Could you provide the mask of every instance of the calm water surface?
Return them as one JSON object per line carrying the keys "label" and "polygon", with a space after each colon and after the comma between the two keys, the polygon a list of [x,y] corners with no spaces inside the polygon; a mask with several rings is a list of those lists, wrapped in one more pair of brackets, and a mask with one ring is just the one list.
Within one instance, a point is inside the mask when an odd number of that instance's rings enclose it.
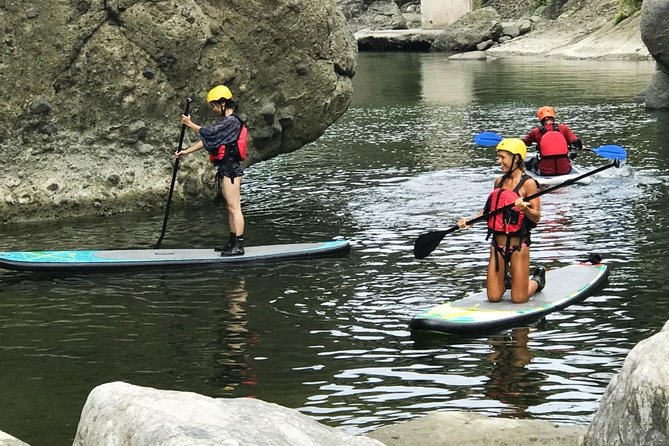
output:
{"label": "calm water surface", "polygon": [[[152,387],[196,392],[213,397],[253,397],[291,407],[348,432],[358,434],[437,410],[472,410],[492,416],[529,418],[583,425],[590,420],[611,377],[618,372],[630,348],[661,329],[666,320],[669,287],[662,276],[667,263],[669,113],[649,113],[633,97],[647,85],[654,69],[653,63],[560,61],[523,59],[488,62],[448,62],[439,54],[363,54],[360,58],[352,107],[320,140],[301,150],[250,168],[243,187],[248,245],[302,242],[344,237],[354,244],[351,257],[248,266],[60,276],[0,272],[0,428],[34,445],[71,445],[84,401],[94,386],[116,380]],[[534,125],[536,108],[547,103],[555,106],[560,119],[570,124],[589,148],[612,142],[628,149],[629,164],[602,172],[591,186],[573,186],[542,197],[542,223],[534,238],[532,259],[549,267],[565,266],[597,251],[612,267],[609,283],[597,294],[534,325],[481,336],[418,336],[407,329],[410,318],[422,309],[482,289],[488,248],[481,227],[449,235],[429,258],[418,262],[412,256],[413,239],[423,232],[452,225],[459,216],[470,216],[482,207],[497,171],[493,151],[474,147],[471,136],[486,129],[517,137]],[[160,234],[163,210],[152,213],[2,226],[2,250],[150,247]],[[163,247],[207,247],[221,242],[227,232],[220,223],[224,208],[205,203],[173,210]],[[589,152],[576,160],[585,170],[607,163]]]}

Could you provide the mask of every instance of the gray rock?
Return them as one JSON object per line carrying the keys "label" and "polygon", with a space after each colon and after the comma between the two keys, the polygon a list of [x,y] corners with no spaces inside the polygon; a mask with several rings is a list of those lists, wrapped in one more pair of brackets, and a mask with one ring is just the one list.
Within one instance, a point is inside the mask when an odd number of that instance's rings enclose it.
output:
{"label": "gray rock", "polygon": [[658,71],[653,77],[649,86],[646,90],[646,107],[650,109],[669,109],[669,0],[646,0],[642,3],[640,28],[642,40],[658,65]]}
{"label": "gray rock", "polygon": [[324,425],[295,410],[250,398],[216,399],[189,392],[168,391],[136,386],[121,382],[116,382],[101,385],[92,390],[83,408],[73,446],[127,446],[136,445],[151,446],[224,445],[235,446],[342,446],[383,446],[381,442],[365,437],[354,436]]}
{"label": "gray rock", "polygon": [[468,13],[463,16],[437,36],[432,45],[432,49],[436,51],[471,51],[476,49],[476,45],[481,42],[487,40],[497,40],[501,33],[501,26],[500,17],[496,10],[490,7],[486,7]]}
{"label": "gray rock", "polygon": [[378,51],[382,50],[401,51],[430,51],[434,40],[441,31],[435,30],[428,30],[412,29],[410,30],[403,30],[359,31],[355,35],[360,51]]}
{"label": "gray rock", "polygon": [[669,422],[669,322],[667,322],[661,332],[638,343],[627,356],[620,372],[610,382],[584,438],[584,446],[634,446],[638,445],[657,446],[669,444],[669,433],[667,429]]}
{"label": "gray rock", "polygon": [[518,37],[521,34],[520,27],[514,22],[510,23],[506,23],[502,25],[502,34],[509,36],[512,38]]}
{"label": "gray rock", "polygon": [[474,51],[462,53],[455,54],[448,57],[448,60],[486,60],[487,57],[484,51]]}
{"label": "gray rock", "polygon": [[649,51],[665,72],[669,73],[669,0],[644,0],[642,4],[640,30],[642,39]]}
{"label": "gray rock", "polygon": [[352,32],[357,32],[366,29],[377,30],[408,29],[407,23],[397,3],[391,0],[338,0],[338,5],[344,16]]}
{"label": "gray rock", "polygon": [[479,51],[484,51],[489,48],[494,44],[494,41],[492,39],[488,39],[488,40],[481,42],[476,45],[476,50]]}
{"label": "gray rock", "polygon": [[643,92],[643,96],[646,108],[651,109],[662,109],[664,110],[669,109],[669,74],[662,70],[658,70],[654,74],[649,85]]}
{"label": "gray rock", "polygon": [[532,20],[528,19],[525,18],[518,21],[518,25],[520,33],[521,34],[526,34],[526,33],[531,31],[532,30],[533,24]]}
{"label": "gray rock", "polygon": [[4,432],[0,431],[0,446],[29,446],[28,444]]}
{"label": "gray rock", "polygon": [[448,445],[467,446],[577,446],[585,430],[578,427],[557,425],[541,420],[522,420],[486,417],[472,412],[440,411],[430,413],[424,417],[411,421],[391,426],[384,427],[372,432],[368,436],[383,442],[387,446],[406,446],[410,445],[431,446],[444,446]]}

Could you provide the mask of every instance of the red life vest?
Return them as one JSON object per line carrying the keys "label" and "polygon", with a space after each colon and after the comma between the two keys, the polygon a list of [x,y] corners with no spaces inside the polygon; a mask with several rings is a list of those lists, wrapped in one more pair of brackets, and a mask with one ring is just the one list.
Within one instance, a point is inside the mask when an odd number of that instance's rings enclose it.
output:
{"label": "red life vest", "polygon": [[[528,219],[526,220],[524,213],[516,210],[513,206],[490,217],[487,222],[489,233],[495,233],[511,235],[515,235],[529,232],[529,228],[534,227],[534,222]],[[523,175],[518,184],[513,190],[496,187],[489,196],[485,206],[484,213],[492,212],[503,207],[514,203],[520,197],[519,192],[525,181],[532,178],[528,175]]]}
{"label": "red life vest", "polygon": [[[229,144],[230,148],[229,153],[230,156],[235,156],[237,161],[244,161],[247,157],[248,128],[245,124],[239,117],[235,116],[240,121],[240,132],[235,143]],[[220,164],[225,159],[226,151],[226,144],[221,144],[218,149],[209,153],[209,160],[215,164]]]}
{"label": "red life vest", "polygon": [[[562,175],[570,173],[571,169],[568,146],[566,139],[558,129],[558,125],[554,124],[555,131],[547,131],[543,135],[539,143],[539,152],[540,156],[538,165],[540,174],[546,176]],[[542,133],[546,130],[545,127],[542,127]]]}

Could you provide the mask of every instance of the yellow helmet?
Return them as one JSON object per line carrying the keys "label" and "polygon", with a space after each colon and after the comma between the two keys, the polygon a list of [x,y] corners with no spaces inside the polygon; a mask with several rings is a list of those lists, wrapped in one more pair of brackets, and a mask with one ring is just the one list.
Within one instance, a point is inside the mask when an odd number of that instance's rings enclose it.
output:
{"label": "yellow helmet", "polygon": [[512,154],[516,154],[520,155],[522,161],[526,158],[527,148],[525,144],[521,139],[515,138],[504,138],[496,147],[496,151],[506,151]]}
{"label": "yellow helmet", "polygon": [[208,92],[207,97],[207,102],[211,102],[218,101],[222,99],[228,100],[232,99],[233,95],[229,88],[223,85],[218,85],[213,88]]}

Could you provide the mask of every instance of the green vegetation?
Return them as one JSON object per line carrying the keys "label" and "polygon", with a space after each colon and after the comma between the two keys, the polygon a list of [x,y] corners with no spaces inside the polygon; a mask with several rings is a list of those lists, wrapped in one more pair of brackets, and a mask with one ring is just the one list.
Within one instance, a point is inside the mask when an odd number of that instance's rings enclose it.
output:
{"label": "green vegetation", "polygon": [[641,9],[642,1],[644,0],[619,0],[618,8],[618,12],[614,17],[614,23],[617,24],[629,17]]}

